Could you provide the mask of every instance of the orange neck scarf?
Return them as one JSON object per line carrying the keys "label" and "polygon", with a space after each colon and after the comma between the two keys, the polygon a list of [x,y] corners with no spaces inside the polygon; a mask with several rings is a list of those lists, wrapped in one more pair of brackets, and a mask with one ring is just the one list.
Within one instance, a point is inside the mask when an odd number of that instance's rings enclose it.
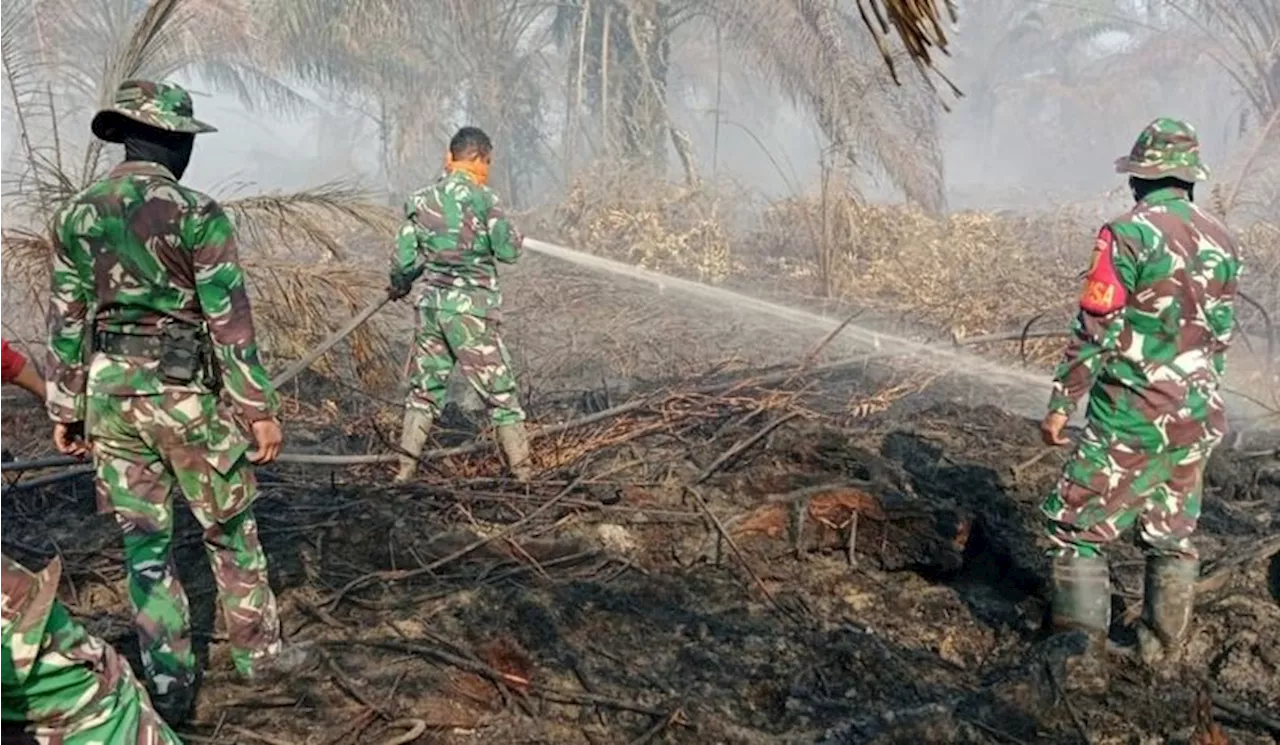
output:
{"label": "orange neck scarf", "polygon": [[462,171],[467,174],[479,185],[485,185],[487,182],[489,164],[480,159],[466,160],[457,160],[453,159],[452,154],[447,154],[445,167],[448,172]]}

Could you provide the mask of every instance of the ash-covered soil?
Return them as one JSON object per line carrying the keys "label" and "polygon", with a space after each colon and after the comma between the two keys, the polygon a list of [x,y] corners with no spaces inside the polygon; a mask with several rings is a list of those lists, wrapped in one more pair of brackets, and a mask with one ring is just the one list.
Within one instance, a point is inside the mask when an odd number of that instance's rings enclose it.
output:
{"label": "ash-covered soil", "polygon": [[[344,474],[282,466],[265,471],[258,514],[289,638],[320,642],[327,661],[274,689],[253,689],[235,680],[213,606],[213,588],[193,519],[182,511],[177,552],[209,670],[196,719],[187,729],[193,742],[296,743],[1081,743],[1218,742],[1199,738],[1205,711],[1231,744],[1274,742],[1280,688],[1280,568],[1274,555],[1280,484],[1275,458],[1222,451],[1213,462],[1199,544],[1206,558],[1205,583],[1184,663],[1159,680],[1123,654],[1133,635],[1129,609],[1140,599],[1141,555],[1127,543],[1111,552],[1116,577],[1113,684],[1107,697],[1061,696],[1055,683],[1062,644],[1040,638],[1047,571],[1036,508],[1066,454],[1042,450],[1032,421],[945,400],[917,388],[886,396],[893,381],[847,371],[778,381],[761,372],[716,389],[708,380],[636,389],[649,398],[630,412],[544,440],[537,453],[543,476],[526,489],[501,478],[497,458],[485,453],[434,463],[412,487],[392,488],[383,469]],[[83,480],[40,491],[5,495],[4,549],[36,567],[58,550],[67,564],[62,598],[93,630],[134,655],[117,532],[109,518],[93,515],[90,487]],[[378,447],[375,434],[314,423],[311,437],[324,446]],[[460,438],[471,421],[451,411]]]}
{"label": "ash-covered soil", "polygon": [[[1251,432],[1242,451],[1223,450],[1212,461],[1199,543],[1206,560],[1203,592],[1184,663],[1159,681],[1125,655],[1141,590],[1142,555],[1126,542],[1111,552],[1116,582],[1113,685],[1107,697],[1060,696],[1055,678],[1066,642],[1040,638],[1048,571],[1037,508],[1067,453],[1042,448],[1034,422],[1007,413],[1029,390],[974,385],[974,378],[873,357],[832,370],[821,366],[863,351],[833,342],[811,354],[827,333],[654,292],[643,284],[607,283],[551,262],[534,262],[510,276],[507,333],[536,426],[597,416],[534,442],[540,477],[526,488],[502,478],[498,458],[488,451],[430,461],[413,487],[393,488],[388,467],[333,469],[279,465],[260,472],[259,520],[289,638],[319,642],[328,659],[282,686],[256,690],[235,680],[214,606],[214,591],[194,520],[181,509],[176,552],[196,616],[196,637],[210,667],[189,741],[324,745],[348,743],[744,743],[1217,743],[1201,733],[1219,726],[1231,743],[1272,743],[1280,725],[1280,561],[1275,555],[1280,496],[1279,438]],[[3,550],[35,567],[61,552],[66,566],[61,596],[91,629],[135,657],[117,529],[109,517],[94,515],[91,483],[85,479],[4,496]],[[319,453],[387,452],[399,433],[398,396],[308,374],[286,390],[287,449]],[[48,425],[38,410],[5,402],[5,446],[19,458],[48,454]],[[486,434],[465,400],[447,409],[433,443],[449,447]],[[411,311],[399,303],[389,311],[406,324]]]}

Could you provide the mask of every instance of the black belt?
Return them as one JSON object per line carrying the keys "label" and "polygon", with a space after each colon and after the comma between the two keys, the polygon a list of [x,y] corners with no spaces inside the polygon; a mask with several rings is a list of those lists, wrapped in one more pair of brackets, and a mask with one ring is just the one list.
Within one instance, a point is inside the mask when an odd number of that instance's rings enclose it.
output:
{"label": "black belt", "polygon": [[165,382],[178,385],[186,385],[203,381],[207,385],[216,386],[220,376],[217,371],[209,341],[202,328],[181,326],[162,328],[159,334],[144,335],[97,331],[94,336],[95,351],[107,354],[147,359],[158,362],[157,372]]}
{"label": "black belt", "polygon": [[100,331],[95,334],[94,343],[95,350],[106,354],[154,359],[161,359],[166,349],[173,344],[175,340],[158,335],[123,334],[111,332]]}

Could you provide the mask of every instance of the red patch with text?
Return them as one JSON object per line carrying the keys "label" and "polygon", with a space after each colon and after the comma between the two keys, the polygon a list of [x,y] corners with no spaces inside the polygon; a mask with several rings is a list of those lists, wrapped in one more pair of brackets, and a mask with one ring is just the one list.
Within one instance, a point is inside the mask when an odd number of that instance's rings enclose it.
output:
{"label": "red patch with text", "polygon": [[1111,228],[1104,226],[1099,232],[1096,240],[1089,271],[1086,275],[1080,299],[1080,308],[1095,314],[1105,314],[1113,312],[1125,306],[1127,299],[1127,293],[1116,272],[1113,259],[1115,240]]}

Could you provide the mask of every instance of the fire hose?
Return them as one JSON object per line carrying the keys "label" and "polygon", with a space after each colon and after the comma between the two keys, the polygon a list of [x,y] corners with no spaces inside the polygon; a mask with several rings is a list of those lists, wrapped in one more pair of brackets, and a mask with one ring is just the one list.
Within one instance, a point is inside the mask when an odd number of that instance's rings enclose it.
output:
{"label": "fire hose", "polygon": [[392,300],[389,295],[384,295],[368,305],[353,317],[342,327],[334,332],[316,347],[272,379],[272,386],[278,389],[306,369],[314,362],[353,332],[388,303]]}
{"label": "fire hose", "polygon": [[[340,328],[328,336],[318,345],[273,378],[272,385],[277,389],[294,378],[349,335],[390,302],[390,295],[382,295],[370,303]],[[70,466],[78,466],[62,473],[45,475],[22,483],[3,486],[3,493],[31,489],[69,479],[91,471],[93,467],[77,457],[58,455],[23,461],[12,461],[0,463],[0,472],[20,473],[29,470]],[[284,452],[277,457],[277,461],[287,463],[338,465],[352,465],[395,461],[398,457],[395,453],[371,455],[325,455]]]}
{"label": "fire hose", "polygon": [[[77,477],[91,472],[94,466],[69,456],[53,456],[38,459],[0,463],[0,470],[14,472],[59,466],[76,465],[64,472],[42,476],[26,481],[0,488],[0,494],[29,490]],[[283,452],[276,459],[277,463],[343,466],[374,464],[397,461],[400,455],[393,453],[371,454],[345,454],[339,455]],[[635,410],[651,403],[650,397],[642,397],[575,419],[532,429],[528,434],[530,440],[546,437],[591,424]],[[862,364],[872,359],[895,356],[891,351],[874,351],[814,366],[808,370],[809,374],[832,372]],[[465,444],[431,450],[423,453],[418,459],[424,462],[483,451],[494,445],[487,439]],[[794,369],[757,379],[758,384],[768,385],[783,382],[796,376]],[[693,393],[711,394],[736,385],[734,381],[713,383],[693,389]]]}
{"label": "fire hose", "polygon": [[[271,381],[274,388],[279,389],[352,333],[392,300],[389,292],[377,298],[366,306],[341,327],[328,336],[318,345],[273,377]],[[19,473],[31,470],[79,465],[79,467],[64,473],[42,476],[22,484],[25,489],[72,478],[92,469],[80,459],[72,456],[49,456],[25,461],[11,461],[0,463],[0,472]],[[282,452],[276,458],[277,462],[302,464],[343,466],[395,462],[399,457],[396,453],[353,455],[329,455]],[[2,487],[6,493],[17,488],[17,484]],[[484,443],[479,443],[475,450],[484,448]]]}
{"label": "fire hose", "polygon": [[[662,291],[668,287],[708,299],[729,300],[740,297],[737,293],[690,280],[673,277],[530,238],[525,240],[525,248],[540,254],[582,265],[595,270],[626,274],[636,279],[653,283]],[[278,388],[295,377],[390,302],[390,295],[377,298],[317,346],[272,379],[273,385]],[[23,488],[33,488],[41,483],[49,483],[83,473],[91,467],[71,456],[53,456],[31,460],[0,463],[0,471],[15,472],[80,464],[66,473],[43,476],[22,483]],[[276,460],[283,463],[344,466],[393,462],[400,456],[396,453],[339,455],[282,452]],[[947,350],[931,349],[925,344],[891,336],[884,337],[894,349],[880,350],[881,335],[868,331],[858,333],[877,351],[833,363],[834,367],[878,357],[929,351],[938,356],[952,356]],[[758,300],[753,306],[773,317],[814,325],[838,326],[838,321],[800,310]],[[491,446],[486,441],[423,453],[421,461],[479,451]],[[530,438],[545,436],[596,419],[596,415],[531,431]],[[599,414],[620,413],[620,406]],[[1268,322],[1268,336],[1272,346],[1275,342]],[[1038,380],[1034,374],[1023,371],[1022,376]],[[4,487],[6,492],[20,485]]]}

